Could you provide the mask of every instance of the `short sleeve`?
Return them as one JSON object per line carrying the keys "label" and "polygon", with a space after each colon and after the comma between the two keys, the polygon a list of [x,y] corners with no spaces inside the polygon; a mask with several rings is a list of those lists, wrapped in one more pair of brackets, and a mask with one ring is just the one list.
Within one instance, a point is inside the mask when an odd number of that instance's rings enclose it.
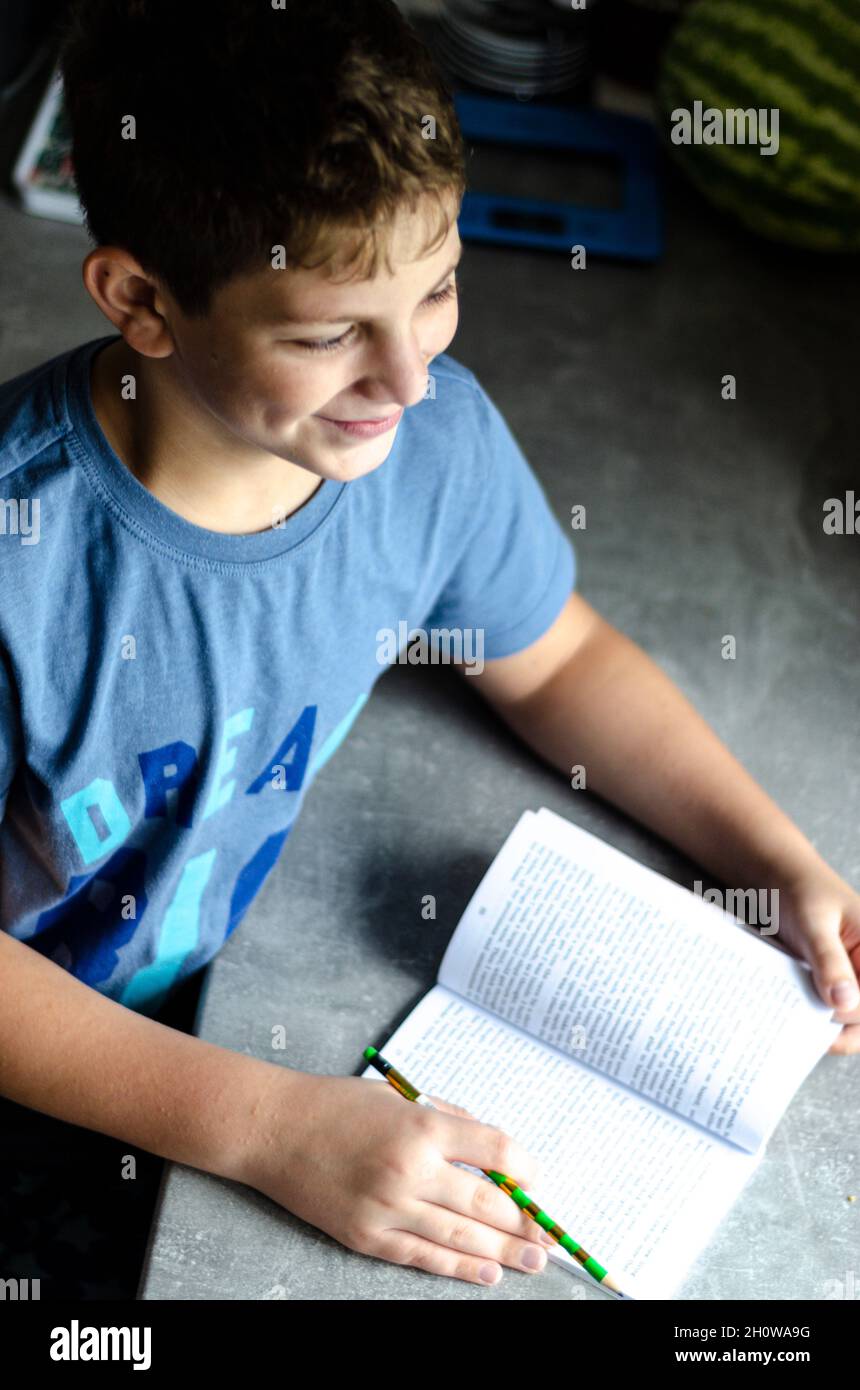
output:
{"label": "short sleeve", "polygon": [[479,492],[465,494],[474,498],[474,515],[467,515],[454,553],[456,561],[423,626],[427,627],[483,630],[483,653],[487,660],[511,655],[529,646],[549,629],[575,586],[576,560],[574,548],[551,509],[542,488],[500,412],[484,391],[478,386],[476,454],[484,469]]}
{"label": "short sleeve", "polygon": [[22,756],[21,747],[22,743],[21,734],[19,704],[4,653],[0,646],[0,821],[3,820],[8,794],[19,762]]}

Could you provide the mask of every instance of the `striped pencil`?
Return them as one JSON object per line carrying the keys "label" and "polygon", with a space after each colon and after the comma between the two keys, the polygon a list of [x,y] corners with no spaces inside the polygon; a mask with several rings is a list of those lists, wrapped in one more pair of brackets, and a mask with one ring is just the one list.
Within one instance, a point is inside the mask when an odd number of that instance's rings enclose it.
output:
{"label": "striped pencil", "polygon": [[[462,1164],[473,1172],[483,1174],[498,1186],[534,1221],[571,1256],[603,1288],[622,1301],[634,1301],[633,1296],[625,1292],[607,1270],[578,1243],[533,1200],[512,1178],[492,1170],[481,1170]],[[423,1095],[373,1047],[366,1047],[364,1056],[402,1096],[427,1108],[437,1108]]]}

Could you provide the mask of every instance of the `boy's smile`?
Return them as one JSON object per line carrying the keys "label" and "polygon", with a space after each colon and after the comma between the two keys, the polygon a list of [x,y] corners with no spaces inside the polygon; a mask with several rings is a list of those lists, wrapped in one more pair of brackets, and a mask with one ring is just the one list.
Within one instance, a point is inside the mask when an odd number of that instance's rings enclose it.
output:
{"label": "boy's smile", "polygon": [[330,417],[322,415],[316,417],[334,425],[349,436],[356,438],[373,438],[389,432],[396,427],[402,417],[403,410],[401,406],[396,412],[388,416],[370,418],[365,420],[352,420]]}
{"label": "boy's smile", "polygon": [[[453,208],[446,240],[427,255],[426,205],[416,213],[401,212],[395,222],[391,245],[392,275],[383,267],[372,279],[334,282],[320,270],[263,270],[234,278],[216,292],[208,316],[187,319],[169,294],[122,248],[98,247],[83,265],[86,287],[125,338],[95,355],[92,372],[93,407],[110,445],[140,482],[166,505],[189,521],[211,530],[240,534],[263,530],[302,507],[323,480],[352,481],[377,468],[389,454],[404,410],[425,398],[430,361],[448,347],[456,331],[458,314],[454,268],[462,251]],[[136,379],[134,400],[121,388],[130,373]]]}

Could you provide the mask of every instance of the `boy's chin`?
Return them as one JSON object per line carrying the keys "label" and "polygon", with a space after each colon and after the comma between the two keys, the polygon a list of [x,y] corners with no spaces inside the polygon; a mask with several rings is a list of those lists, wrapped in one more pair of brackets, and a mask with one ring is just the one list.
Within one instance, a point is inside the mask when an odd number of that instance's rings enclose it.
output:
{"label": "boy's chin", "polygon": [[342,482],[351,481],[374,471],[388,458],[398,434],[396,428],[384,435],[365,440],[346,440],[343,444],[303,434],[292,445],[284,443],[272,451],[286,461],[323,480]]}
{"label": "boy's chin", "polygon": [[327,451],[311,462],[312,471],[322,478],[339,482],[351,481],[374,471],[385,461],[393,448],[393,438],[366,441],[342,451]]}

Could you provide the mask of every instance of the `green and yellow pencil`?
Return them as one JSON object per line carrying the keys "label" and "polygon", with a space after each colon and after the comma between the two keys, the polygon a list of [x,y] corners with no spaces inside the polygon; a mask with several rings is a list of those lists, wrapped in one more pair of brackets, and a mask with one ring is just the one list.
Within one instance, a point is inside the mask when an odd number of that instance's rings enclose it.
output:
{"label": "green and yellow pencil", "polygon": [[[462,1163],[472,1172],[484,1174],[505,1192],[521,1209],[568,1253],[602,1287],[622,1300],[633,1301],[633,1296],[625,1292],[602,1265],[596,1260],[526,1194],[513,1178],[492,1170],[481,1170]],[[437,1108],[421,1093],[373,1047],[366,1047],[364,1056],[400,1094],[409,1100],[429,1108]]]}

